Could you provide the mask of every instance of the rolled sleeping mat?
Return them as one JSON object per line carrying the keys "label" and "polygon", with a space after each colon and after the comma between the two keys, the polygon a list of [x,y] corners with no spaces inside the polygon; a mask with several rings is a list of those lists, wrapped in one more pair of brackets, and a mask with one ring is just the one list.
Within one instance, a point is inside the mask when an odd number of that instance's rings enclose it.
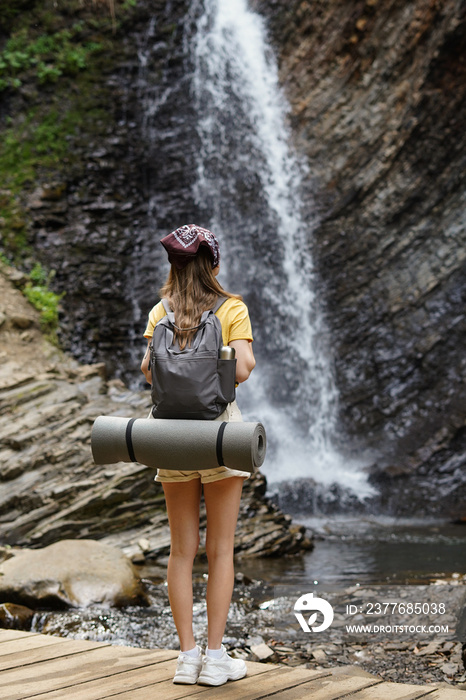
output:
{"label": "rolled sleeping mat", "polygon": [[202,420],[138,419],[111,416],[100,416],[95,420],[91,435],[91,448],[95,464],[109,464],[117,462],[137,462],[151,467],[186,471],[208,469],[224,466],[237,470],[255,472],[264,462],[266,450],[266,436],[264,427],[261,423],[247,422],[226,422]]}

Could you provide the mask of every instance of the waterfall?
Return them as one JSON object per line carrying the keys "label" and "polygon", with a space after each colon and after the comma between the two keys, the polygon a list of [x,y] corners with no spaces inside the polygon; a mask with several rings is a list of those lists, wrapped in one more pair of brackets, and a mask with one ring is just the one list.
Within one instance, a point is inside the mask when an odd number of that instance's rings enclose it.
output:
{"label": "waterfall", "polygon": [[291,148],[288,124],[288,106],[279,85],[276,62],[267,41],[263,19],[248,8],[246,0],[193,0],[190,17],[195,33],[186,37],[193,64],[193,108],[196,112],[199,143],[197,151],[197,180],[194,186],[195,197],[202,216],[200,223],[211,228],[220,238],[222,257],[220,279],[228,290],[241,292],[249,306],[253,324],[257,365],[249,380],[238,389],[238,401],[246,419],[260,419],[266,425],[269,447],[265,469],[269,482],[308,477],[325,486],[338,483],[363,495],[372,492],[360,464],[349,463],[336,448],[338,396],[332,372],[331,350],[323,316],[317,296],[317,282],[312,259],[312,234],[316,219],[309,204],[309,192],[303,198],[306,165]]}

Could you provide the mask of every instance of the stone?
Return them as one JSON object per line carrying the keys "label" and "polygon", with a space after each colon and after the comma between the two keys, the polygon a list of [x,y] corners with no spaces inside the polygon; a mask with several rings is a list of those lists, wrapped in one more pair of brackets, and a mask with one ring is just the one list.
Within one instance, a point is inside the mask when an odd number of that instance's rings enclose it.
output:
{"label": "stone", "polygon": [[260,660],[264,660],[269,658],[275,654],[274,650],[265,643],[263,643],[256,645],[252,645],[250,648],[252,653]]}
{"label": "stone", "polygon": [[4,561],[14,556],[14,550],[9,546],[6,547],[0,546],[0,562]]}
{"label": "stone", "polygon": [[442,672],[446,675],[446,676],[451,677],[458,673],[458,664],[449,662],[448,663],[444,663],[441,667]]}
{"label": "stone", "polygon": [[425,646],[414,652],[419,656],[423,656],[427,655],[434,654],[439,651],[442,647],[442,641],[435,640],[430,642]]}
{"label": "stone", "polygon": [[[388,651],[402,651],[410,648],[411,644],[410,642],[404,642],[398,641],[400,642],[395,642],[387,643],[384,645],[384,649]],[[443,647],[444,649],[444,644]]]}
{"label": "stone", "polygon": [[145,553],[151,550],[151,545],[150,541],[146,538],[142,538],[138,541],[138,545],[143,553]]}
{"label": "stone", "polygon": [[244,660],[248,660],[249,656],[249,655],[246,650],[240,648],[236,648],[229,652],[229,653],[232,658],[236,658]]}
{"label": "stone", "polygon": [[22,329],[26,329],[30,327],[30,326],[34,324],[34,319],[28,316],[20,314],[13,314],[10,318],[11,323],[17,328]]}
{"label": "stone", "polygon": [[18,605],[11,603],[0,603],[0,628],[30,630],[32,619],[34,615],[34,610],[22,605]]}
{"label": "stone", "polygon": [[328,658],[326,652],[322,649],[318,648],[311,651],[312,655],[315,660],[319,663],[324,663],[328,661]]}
{"label": "stone", "polygon": [[42,549],[20,551],[12,558],[0,563],[0,596],[5,600],[35,608],[46,607],[86,607],[95,603],[119,606],[147,603],[146,593],[131,563],[123,553],[115,548],[92,540],[62,540]]}
{"label": "stone", "polygon": [[142,566],[145,564],[146,560],[145,556],[143,552],[139,551],[127,552],[125,549],[125,552],[133,564],[137,566]]}
{"label": "stone", "polygon": [[40,195],[41,199],[55,201],[60,200],[64,195],[67,187],[66,182],[53,182],[42,185]]}

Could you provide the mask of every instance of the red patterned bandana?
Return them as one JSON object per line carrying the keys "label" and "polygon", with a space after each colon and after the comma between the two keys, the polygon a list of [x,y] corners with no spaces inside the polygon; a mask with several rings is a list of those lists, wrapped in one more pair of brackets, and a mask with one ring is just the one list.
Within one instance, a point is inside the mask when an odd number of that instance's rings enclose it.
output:
{"label": "red patterned bandana", "polygon": [[212,268],[217,267],[220,261],[220,254],[218,241],[216,237],[210,230],[192,224],[180,227],[165,237],[160,241],[166,250],[168,254],[169,261],[179,269],[183,269],[197,254],[200,246],[207,246],[212,256]]}

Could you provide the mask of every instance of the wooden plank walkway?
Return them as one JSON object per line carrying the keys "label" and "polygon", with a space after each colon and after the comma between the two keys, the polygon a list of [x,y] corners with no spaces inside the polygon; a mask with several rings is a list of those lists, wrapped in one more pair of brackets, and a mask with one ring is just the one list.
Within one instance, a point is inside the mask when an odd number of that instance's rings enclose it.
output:
{"label": "wooden plank walkway", "polygon": [[384,682],[379,678],[356,667],[343,667],[320,671],[269,664],[248,663],[248,674],[246,678],[215,688],[197,685],[191,686],[173,685],[172,680],[177,652],[173,651],[140,649],[85,641],[77,641],[44,635],[8,630],[0,630],[0,699],[5,700],[98,700],[181,700],[189,697],[195,700],[259,700],[266,697],[275,700],[396,700],[466,700],[466,693],[453,688]]}

